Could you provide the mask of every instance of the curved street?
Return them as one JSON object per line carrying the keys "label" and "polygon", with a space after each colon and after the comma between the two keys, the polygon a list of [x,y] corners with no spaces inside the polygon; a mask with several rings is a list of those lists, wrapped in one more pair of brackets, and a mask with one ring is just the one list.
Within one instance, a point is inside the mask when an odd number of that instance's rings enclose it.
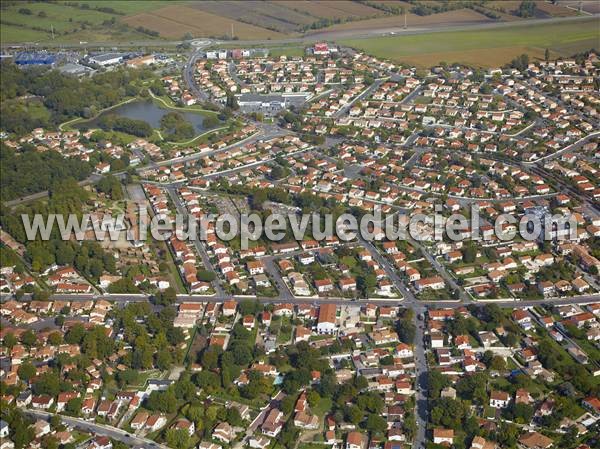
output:
{"label": "curved street", "polygon": [[[109,425],[98,424],[92,421],[88,421],[78,418],[69,417],[64,415],[56,415],[61,417],[62,422],[67,425],[84,432],[89,433],[107,436],[115,440],[123,442],[133,448],[145,449],[150,448],[165,449],[169,449],[167,446],[157,443],[151,440],[130,434],[123,430]],[[47,421],[55,414],[39,410],[20,408],[22,412],[35,418]]]}

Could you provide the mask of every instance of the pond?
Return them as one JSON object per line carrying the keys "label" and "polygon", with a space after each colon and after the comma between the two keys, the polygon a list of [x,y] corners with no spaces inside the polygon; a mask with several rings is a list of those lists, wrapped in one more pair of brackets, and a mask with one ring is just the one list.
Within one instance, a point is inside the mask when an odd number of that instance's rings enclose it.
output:
{"label": "pond", "polygon": [[107,114],[125,117],[132,119],[145,121],[151,126],[156,129],[161,129],[160,121],[163,116],[169,112],[177,112],[184,116],[186,120],[194,126],[196,133],[204,132],[207,129],[203,126],[205,116],[199,113],[186,112],[179,110],[174,110],[161,107],[157,105],[151,100],[140,100],[128,103],[102,113],[101,115],[90,121],[81,122],[77,127],[84,128],[90,128],[97,127],[98,122],[101,117]]}

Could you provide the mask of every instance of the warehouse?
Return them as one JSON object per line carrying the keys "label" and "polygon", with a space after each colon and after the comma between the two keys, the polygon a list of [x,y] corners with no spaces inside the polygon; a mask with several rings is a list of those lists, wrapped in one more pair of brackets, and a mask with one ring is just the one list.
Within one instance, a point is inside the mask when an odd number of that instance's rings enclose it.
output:
{"label": "warehouse", "polygon": [[104,67],[107,66],[118,64],[122,62],[125,55],[121,53],[103,53],[105,54],[100,54],[89,57],[89,62],[95,64],[99,65]]}
{"label": "warehouse", "polygon": [[54,65],[57,59],[55,55],[49,53],[43,52],[22,52],[18,53],[14,60],[17,65]]}

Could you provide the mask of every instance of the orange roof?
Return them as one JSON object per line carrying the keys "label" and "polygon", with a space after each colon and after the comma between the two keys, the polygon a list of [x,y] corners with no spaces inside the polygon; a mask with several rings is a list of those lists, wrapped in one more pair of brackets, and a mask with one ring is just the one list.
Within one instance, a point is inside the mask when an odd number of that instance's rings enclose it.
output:
{"label": "orange roof", "polygon": [[330,323],[334,323],[336,318],[336,310],[337,308],[335,304],[322,304],[319,309],[318,323],[326,322]]}

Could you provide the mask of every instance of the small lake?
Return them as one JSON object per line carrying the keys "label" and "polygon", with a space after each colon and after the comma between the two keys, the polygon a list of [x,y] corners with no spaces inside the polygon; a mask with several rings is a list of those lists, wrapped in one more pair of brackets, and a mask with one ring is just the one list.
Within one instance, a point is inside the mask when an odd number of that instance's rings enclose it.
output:
{"label": "small lake", "polygon": [[160,121],[163,116],[169,112],[177,112],[184,116],[186,120],[192,124],[197,134],[207,129],[203,126],[204,116],[199,113],[186,112],[179,110],[174,110],[160,107],[151,100],[141,100],[131,102],[105,112],[98,117],[89,121],[82,122],[76,126],[79,127],[92,128],[97,126],[98,120],[101,117],[108,114],[130,118],[131,119],[142,120],[146,122],[156,129],[160,128]]}

